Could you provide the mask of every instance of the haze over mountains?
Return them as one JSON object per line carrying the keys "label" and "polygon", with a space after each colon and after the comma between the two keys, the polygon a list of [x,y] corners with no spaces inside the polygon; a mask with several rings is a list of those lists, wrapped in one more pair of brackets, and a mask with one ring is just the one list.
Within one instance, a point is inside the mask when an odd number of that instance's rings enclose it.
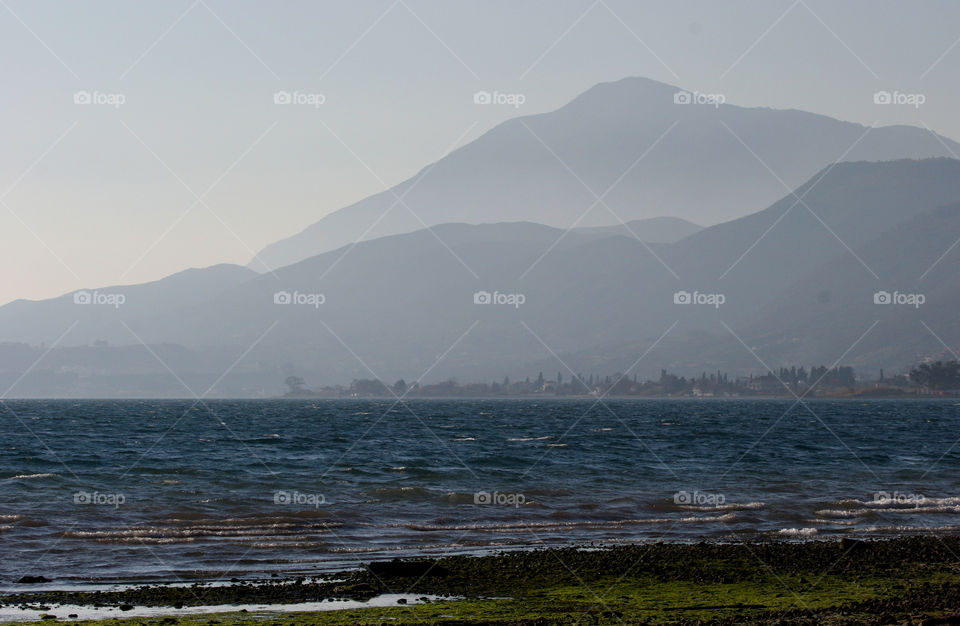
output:
{"label": "haze over mountains", "polygon": [[789,188],[796,187],[833,161],[875,161],[960,154],[960,145],[921,128],[900,126],[873,128],[801,111],[676,102],[678,87],[643,78],[628,78],[615,82],[599,84],[556,111],[510,119],[430,165],[410,179],[331,214],[293,236],[265,247],[250,264],[259,271],[280,267],[358,241],[412,231],[442,223],[484,223],[528,221],[561,228],[608,225],[638,219],[668,216],[708,225],[741,217],[771,204]]}
{"label": "haze over mountains", "polygon": [[[18,302],[0,308],[0,340],[50,344],[67,331],[58,346],[93,346],[56,349],[20,383],[21,392],[69,395],[96,389],[99,395],[185,395],[181,380],[200,393],[249,350],[216,388],[216,395],[278,394],[281,378],[294,372],[315,384],[373,377],[412,379],[429,370],[431,379],[491,380],[538,370],[600,372],[624,371],[656,343],[632,372],[653,377],[660,368],[753,371],[794,363],[831,363],[838,358],[865,371],[885,367],[890,373],[911,363],[917,354],[937,354],[945,350],[929,329],[956,337],[960,256],[949,248],[960,236],[960,160],[931,159],[835,165],[760,213],[702,230],[672,244],[646,244],[628,236],[570,232],[532,223],[454,224],[360,243],[348,252],[337,249],[261,276],[232,265],[189,271],[149,285],[100,289],[98,294],[124,294],[123,305],[74,304],[73,295],[36,303]],[[4,345],[0,355],[5,380],[36,356],[23,346]],[[874,304],[874,292],[925,293],[923,307]],[[722,306],[675,304],[675,292],[723,293]],[[476,304],[474,293],[523,294],[523,304]],[[323,302],[276,303],[276,293],[323,294]]]}
{"label": "haze over mountains", "polygon": [[[431,229],[391,220],[407,210],[398,205],[358,244],[351,234],[390,200],[383,193],[332,215],[269,253],[298,259],[262,273],[235,264],[188,270],[149,284],[92,288],[39,302],[17,301],[0,308],[0,383],[12,387],[10,396],[266,396],[280,394],[285,376],[298,375],[314,386],[362,378],[485,381],[544,373],[629,373],[654,378],[663,367],[685,374],[722,369],[734,374],[792,365],[832,364],[839,360],[872,375],[881,367],[892,373],[958,346],[960,297],[960,160],[941,158],[887,160],[900,152],[933,154],[960,146],[920,128],[871,129],[801,112],[673,104],[674,87],[635,78],[596,87],[558,112],[509,122],[439,162],[405,198],[430,208]],[[669,110],[682,119],[606,198],[626,224],[606,212],[567,229],[594,200],[556,157],[523,126],[528,126],[600,195],[663,133]],[[877,292],[924,295],[922,306],[874,303]],[[736,137],[752,148],[792,189],[788,191]],[[735,218],[702,229],[687,218],[713,223],[727,213]],[[713,298],[713,304],[685,303],[685,295]],[[871,161],[845,162],[858,153]],[[843,162],[832,163],[853,145]]]}

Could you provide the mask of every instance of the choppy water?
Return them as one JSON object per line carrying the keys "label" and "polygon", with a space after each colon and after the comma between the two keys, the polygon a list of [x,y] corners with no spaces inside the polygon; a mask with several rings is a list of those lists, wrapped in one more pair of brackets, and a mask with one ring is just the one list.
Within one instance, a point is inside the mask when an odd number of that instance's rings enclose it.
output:
{"label": "choppy water", "polygon": [[6,588],[23,574],[42,574],[65,583],[245,577],[270,572],[309,572],[356,567],[360,561],[413,554],[484,551],[543,545],[642,541],[887,535],[960,531],[960,413],[956,401],[817,400],[796,406],[785,400],[579,400],[375,401],[277,401],[217,401],[194,405],[189,401],[9,401],[0,406],[0,585]]}

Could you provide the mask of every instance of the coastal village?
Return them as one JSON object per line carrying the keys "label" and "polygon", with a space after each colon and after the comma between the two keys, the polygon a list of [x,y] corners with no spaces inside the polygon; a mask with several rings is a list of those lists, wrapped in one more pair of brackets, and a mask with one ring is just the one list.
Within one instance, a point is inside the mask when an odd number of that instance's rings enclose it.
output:
{"label": "coastal village", "polygon": [[637,376],[618,373],[611,375],[580,374],[564,376],[562,372],[548,378],[541,371],[536,377],[513,381],[508,377],[492,382],[461,383],[454,379],[426,384],[399,379],[391,385],[375,379],[357,379],[346,385],[326,386],[310,390],[302,378],[292,375],[285,380],[288,390],[284,397],[341,398],[393,398],[570,397],[725,398],[748,397],[923,397],[960,396],[960,363],[938,361],[920,365],[907,373],[887,377],[883,370],[871,378],[857,376],[854,368],[847,366],[782,367],[764,374],[732,377],[723,371],[703,372],[696,376],[678,376],[664,369],[657,380],[639,380]]}

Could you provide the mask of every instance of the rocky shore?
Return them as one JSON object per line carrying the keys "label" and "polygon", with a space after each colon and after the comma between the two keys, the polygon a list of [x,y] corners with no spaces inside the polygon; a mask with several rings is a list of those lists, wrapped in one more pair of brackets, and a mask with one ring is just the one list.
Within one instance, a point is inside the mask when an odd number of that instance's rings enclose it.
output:
{"label": "rocky shore", "polygon": [[[884,540],[752,543],[651,544],[599,549],[589,547],[512,552],[483,557],[456,556],[433,561],[397,561],[366,563],[362,569],[324,578],[277,579],[183,586],[153,585],[108,592],[55,591],[56,581],[49,582],[50,590],[0,596],[2,606],[50,609],[47,614],[67,618],[56,606],[71,605],[109,607],[177,607],[177,617],[137,618],[122,623],[232,623],[271,622],[289,624],[326,623],[410,623],[421,624],[482,623],[521,624],[588,623],[767,624],[960,624],[960,537],[923,536]],[[305,613],[237,612],[191,615],[190,608],[215,605],[288,604],[350,599],[364,601],[386,593],[422,595],[440,599],[410,605]]]}

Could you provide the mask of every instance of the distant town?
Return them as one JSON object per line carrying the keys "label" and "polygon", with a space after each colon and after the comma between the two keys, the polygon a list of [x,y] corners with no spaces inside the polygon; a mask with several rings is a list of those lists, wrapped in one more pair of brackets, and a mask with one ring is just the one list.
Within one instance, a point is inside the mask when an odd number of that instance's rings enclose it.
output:
{"label": "distant town", "polygon": [[358,379],[347,385],[326,386],[316,389],[308,389],[303,378],[291,375],[285,380],[288,390],[284,397],[297,398],[382,398],[509,397],[722,397],[791,397],[798,395],[821,397],[869,397],[948,396],[960,395],[960,361],[937,361],[917,366],[908,373],[887,377],[882,369],[874,379],[859,379],[852,367],[844,366],[829,368],[825,366],[780,368],[777,372],[731,378],[724,372],[702,372],[696,376],[678,376],[662,369],[658,380],[638,380],[636,376],[617,374],[604,376],[579,374],[565,376],[560,372],[549,378],[541,372],[535,377],[516,381],[504,376],[503,381],[462,383],[454,379],[428,384],[398,380],[391,384],[375,379]]}

